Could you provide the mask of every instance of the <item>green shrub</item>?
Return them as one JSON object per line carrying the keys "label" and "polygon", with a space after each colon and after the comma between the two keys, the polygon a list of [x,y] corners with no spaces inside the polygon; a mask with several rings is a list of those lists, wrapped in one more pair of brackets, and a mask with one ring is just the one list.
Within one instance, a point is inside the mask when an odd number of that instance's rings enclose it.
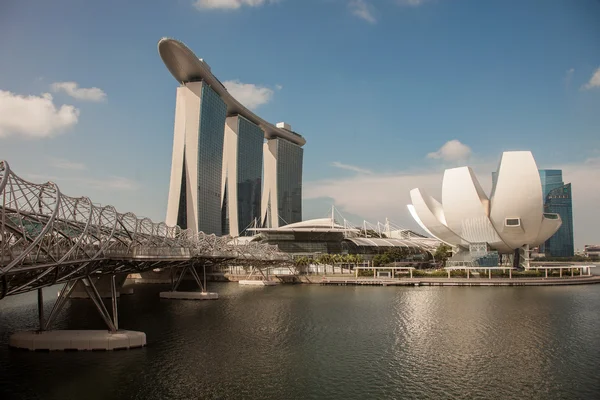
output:
{"label": "green shrub", "polygon": [[374,275],[374,270],[372,269],[359,269],[358,272],[358,276],[361,277],[373,277]]}
{"label": "green shrub", "polygon": [[513,277],[542,277],[546,274],[542,271],[534,270],[526,270],[524,271],[513,271],[512,274]]}

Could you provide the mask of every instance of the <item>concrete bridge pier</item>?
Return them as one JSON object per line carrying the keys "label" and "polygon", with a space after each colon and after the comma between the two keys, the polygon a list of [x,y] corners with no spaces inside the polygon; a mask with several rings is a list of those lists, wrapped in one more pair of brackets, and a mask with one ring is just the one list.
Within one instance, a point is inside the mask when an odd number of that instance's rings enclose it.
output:
{"label": "concrete bridge pier", "polygon": [[[177,277],[179,267],[172,267],[170,276],[171,286],[171,291],[163,292],[159,294],[161,298],[170,299],[201,300],[211,300],[218,299],[218,294],[213,292],[206,292],[206,268],[203,264],[203,274],[204,284],[199,276],[195,265],[186,265],[181,268],[181,271]],[[177,291],[178,288],[185,275],[189,273],[191,275],[201,291],[200,292],[194,291]]]}
{"label": "concrete bridge pier", "polygon": [[[18,332],[9,337],[9,346],[22,349],[43,351],[62,350],[105,350],[126,349],[146,346],[146,336],[143,332],[123,330],[119,330],[118,313],[118,302],[117,279],[116,275],[110,275],[111,304],[113,313],[109,313],[95,284],[95,279],[88,276],[83,278],[67,282],[60,292],[47,319],[44,316],[43,297],[42,290],[38,288],[38,308],[39,330]],[[72,294],[73,290],[80,284],[93,302],[109,330],[49,330],[51,324]]]}

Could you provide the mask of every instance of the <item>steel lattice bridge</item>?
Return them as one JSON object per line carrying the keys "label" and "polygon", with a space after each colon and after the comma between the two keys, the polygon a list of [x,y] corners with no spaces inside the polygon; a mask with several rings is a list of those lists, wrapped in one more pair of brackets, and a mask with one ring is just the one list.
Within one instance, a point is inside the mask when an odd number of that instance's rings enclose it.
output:
{"label": "steel lattice bridge", "polygon": [[213,265],[227,260],[254,265],[287,262],[290,257],[275,246],[248,242],[239,244],[231,238],[192,232],[175,227],[169,227],[164,223],[155,223],[147,218],[138,218],[134,213],[120,213],[112,206],[97,206],[87,197],[70,197],[61,193],[58,186],[51,182],[39,184],[26,181],[13,172],[6,161],[0,161],[0,298],[62,283],[71,289],[78,280],[84,280],[87,289],[91,277],[149,271],[158,268],[182,267],[179,282],[189,266],[195,280],[201,285],[195,266]]}

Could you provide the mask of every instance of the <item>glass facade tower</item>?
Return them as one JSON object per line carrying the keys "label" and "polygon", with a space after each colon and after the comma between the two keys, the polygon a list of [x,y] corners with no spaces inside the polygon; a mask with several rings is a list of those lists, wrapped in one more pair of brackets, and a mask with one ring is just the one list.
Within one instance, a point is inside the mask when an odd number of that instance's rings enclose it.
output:
{"label": "glass facade tower", "polygon": [[223,135],[227,109],[226,105],[217,93],[206,83],[201,81],[187,83],[177,89],[177,98],[171,180],[167,213],[167,223],[171,225],[177,224],[183,229],[189,229],[222,235],[221,216],[221,179],[223,152]]}
{"label": "glass facade tower", "polygon": [[302,178],[303,148],[284,139],[276,139],[277,143],[277,187],[278,209],[279,218],[285,225],[302,221]]}
{"label": "glass facade tower", "polygon": [[260,220],[261,208],[262,172],[264,133],[261,128],[240,116],[238,130],[238,160],[237,164],[238,208],[238,225],[240,234],[256,220]]}
{"label": "glass facade tower", "polygon": [[204,84],[202,90],[198,147],[198,227],[199,231],[221,235],[221,179],[223,148],[223,135],[227,110],[226,104],[210,86]]}
{"label": "glass facade tower", "polygon": [[540,247],[540,251],[550,257],[572,257],[574,254],[574,239],[572,209],[572,197],[571,184],[564,184],[562,177],[562,170],[539,170],[540,175],[544,200],[544,211],[548,213],[555,213],[559,214],[562,220],[562,224],[558,231]]}

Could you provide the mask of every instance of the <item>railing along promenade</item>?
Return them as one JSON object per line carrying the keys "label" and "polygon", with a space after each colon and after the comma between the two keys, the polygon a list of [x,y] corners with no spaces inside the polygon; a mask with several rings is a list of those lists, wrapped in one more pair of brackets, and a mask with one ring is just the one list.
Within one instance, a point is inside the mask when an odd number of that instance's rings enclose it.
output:
{"label": "railing along promenade", "polygon": [[147,271],[151,269],[193,264],[203,265],[230,260],[240,263],[271,263],[288,261],[288,256],[278,250],[277,246],[263,245],[256,243],[238,243],[230,237],[219,237],[168,226],[164,223],[155,223],[147,218],[140,218],[132,213],[120,213],[112,206],[97,206],[87,197],[70,197],[61,193],[58,186],[51,182],[40,184],[27,181],[16,175],[5,161],[0,161],[0,298],[56,284],[76,281],[91,276]]}

